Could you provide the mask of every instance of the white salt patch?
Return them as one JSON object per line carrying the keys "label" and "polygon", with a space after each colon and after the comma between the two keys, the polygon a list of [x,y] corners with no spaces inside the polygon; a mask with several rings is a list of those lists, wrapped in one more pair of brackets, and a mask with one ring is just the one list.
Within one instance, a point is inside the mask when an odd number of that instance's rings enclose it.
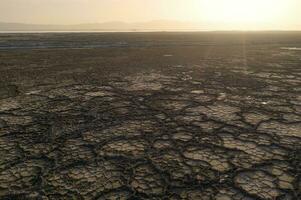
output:
{"label": "white salt patch", "polygon": [[226,93],[220,93],[217,99],[217,100],[221,101],[226,99],[227,95]]}
{"label": "white salt patch", "polygon": [[204,91],[202,90],[195,90],[190,92],[193,94],[204,94]]}
{"label": "white salt patch", "polygon": [[180,68],[184,68],[186,66],[180,65],[176,65],[173,67]]}
{"label": "white salt patch", "polygon": [[301,48],[295,47],[283,47],[280,49],[287,50],[300,51],[301,51]]}
{"label": "white salt patch", "polygon": [[33,95],[38,94],[42,91],[40,90],[33,90],[35,91],[30,91],[24,94],[29,95]]}

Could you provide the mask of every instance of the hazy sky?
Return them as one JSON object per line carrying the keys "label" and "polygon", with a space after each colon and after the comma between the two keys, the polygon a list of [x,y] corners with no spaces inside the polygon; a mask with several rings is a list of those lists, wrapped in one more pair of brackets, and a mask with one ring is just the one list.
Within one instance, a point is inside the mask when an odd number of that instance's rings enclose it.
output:
{"label": "hazy sky", "polygon": [[289,29],[301,29],[301,0],[0,0],[0,22],[17,22],[28,23],[51,24],[66,24],[93,23],[109,21],[114,21],[137,22],[155,20],[175,20],[201,22],[209,26],[215,26],[216,29],[225,27],[248,28]]}

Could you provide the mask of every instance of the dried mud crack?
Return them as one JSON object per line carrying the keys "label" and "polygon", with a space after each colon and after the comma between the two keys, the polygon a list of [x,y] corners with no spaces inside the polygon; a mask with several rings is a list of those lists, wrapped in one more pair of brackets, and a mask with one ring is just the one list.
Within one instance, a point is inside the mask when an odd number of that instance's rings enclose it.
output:
{"label": "dried mud crack", "polygon": [[[52,67],[61,53],[48,50],[22,52],[0,51],[1,58],[6,58],[1,65],[0,114],[0,199],[205,199],[216,199],[220,200],[233,199],[275,199],[292,200],[300,198],[301,178],[301,83],[300,52],[288,52],[276,47],[249,47],[248,67],[244,65],[246,61],[239,56],[240,46],[234,46],[229,53],[224,53],[227,47],[211,49],[211,57],[203,58],[208,54],[194,55],[195,50],[202,52],[204,47],[185,47],[177,64],[170,61],[160,61],[160,59],[177,59],[162,56],[166,54],[177,54],[174,49],[162,48],[155,50],[129,50],[129,58],[114,58],[106,55],[107,59],[133,59],[134,67],[111,69],[106,73],[95,64],[88,63],[85,59],[76,62],[78,55],[84,58],[90,56],[99,59],[96,55],[102,55],[102,50],[65,50],[70,60],[67,64],[62,60],[59,68]],[[134,55],[140,55],[139,51],[144,51],[145,56],[151,56],[156,64],[150,65],[148,58],[142,59],[140,64],[148,67],[136,68]],[[40,72],[33,65],[44,59],[51,63]],[[85,63],[93,68],[75,72],[77,65],[83,66]],[[196,63],[187,63],[185,56],[192,60],[189,56],[198,57]],[[31,67],[20,69],[23,63],[32,63]],[[39,74],[37,79],[35,74],[21,74],[32,70]],[[188,56],[183,52],[192,52]],[[271,54],[275,58],[269,61]]]}

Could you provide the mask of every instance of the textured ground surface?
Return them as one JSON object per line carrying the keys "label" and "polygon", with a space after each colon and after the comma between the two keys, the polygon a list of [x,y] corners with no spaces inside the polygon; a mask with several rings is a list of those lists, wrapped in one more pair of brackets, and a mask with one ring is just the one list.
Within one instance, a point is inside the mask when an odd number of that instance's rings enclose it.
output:
{"label": "textured ground surface", "polygon": [[[247,200],[258,199],[282,199],[291,200],[300,199],[301,175],[301,51],[297,47],[301,47],[301,33],[283,34],[171,34],[86,34],[4,35],[0,35],[0,137],[0,199],[189,199]],[[113,47],[106,46],[113,43]]]}

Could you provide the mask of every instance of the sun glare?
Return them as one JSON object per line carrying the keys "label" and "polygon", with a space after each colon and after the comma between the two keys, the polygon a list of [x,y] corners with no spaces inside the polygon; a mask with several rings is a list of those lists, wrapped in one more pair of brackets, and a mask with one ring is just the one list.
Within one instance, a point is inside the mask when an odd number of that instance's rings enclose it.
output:
{"label": "sun glare", "polygon": [[217,22],[232,23],[252,23],[271,22],[276,20],[286,14],[287,10],[287,2],[284,0],[201,0],[200,3],[202,7],[202,15],[208,20]]}

